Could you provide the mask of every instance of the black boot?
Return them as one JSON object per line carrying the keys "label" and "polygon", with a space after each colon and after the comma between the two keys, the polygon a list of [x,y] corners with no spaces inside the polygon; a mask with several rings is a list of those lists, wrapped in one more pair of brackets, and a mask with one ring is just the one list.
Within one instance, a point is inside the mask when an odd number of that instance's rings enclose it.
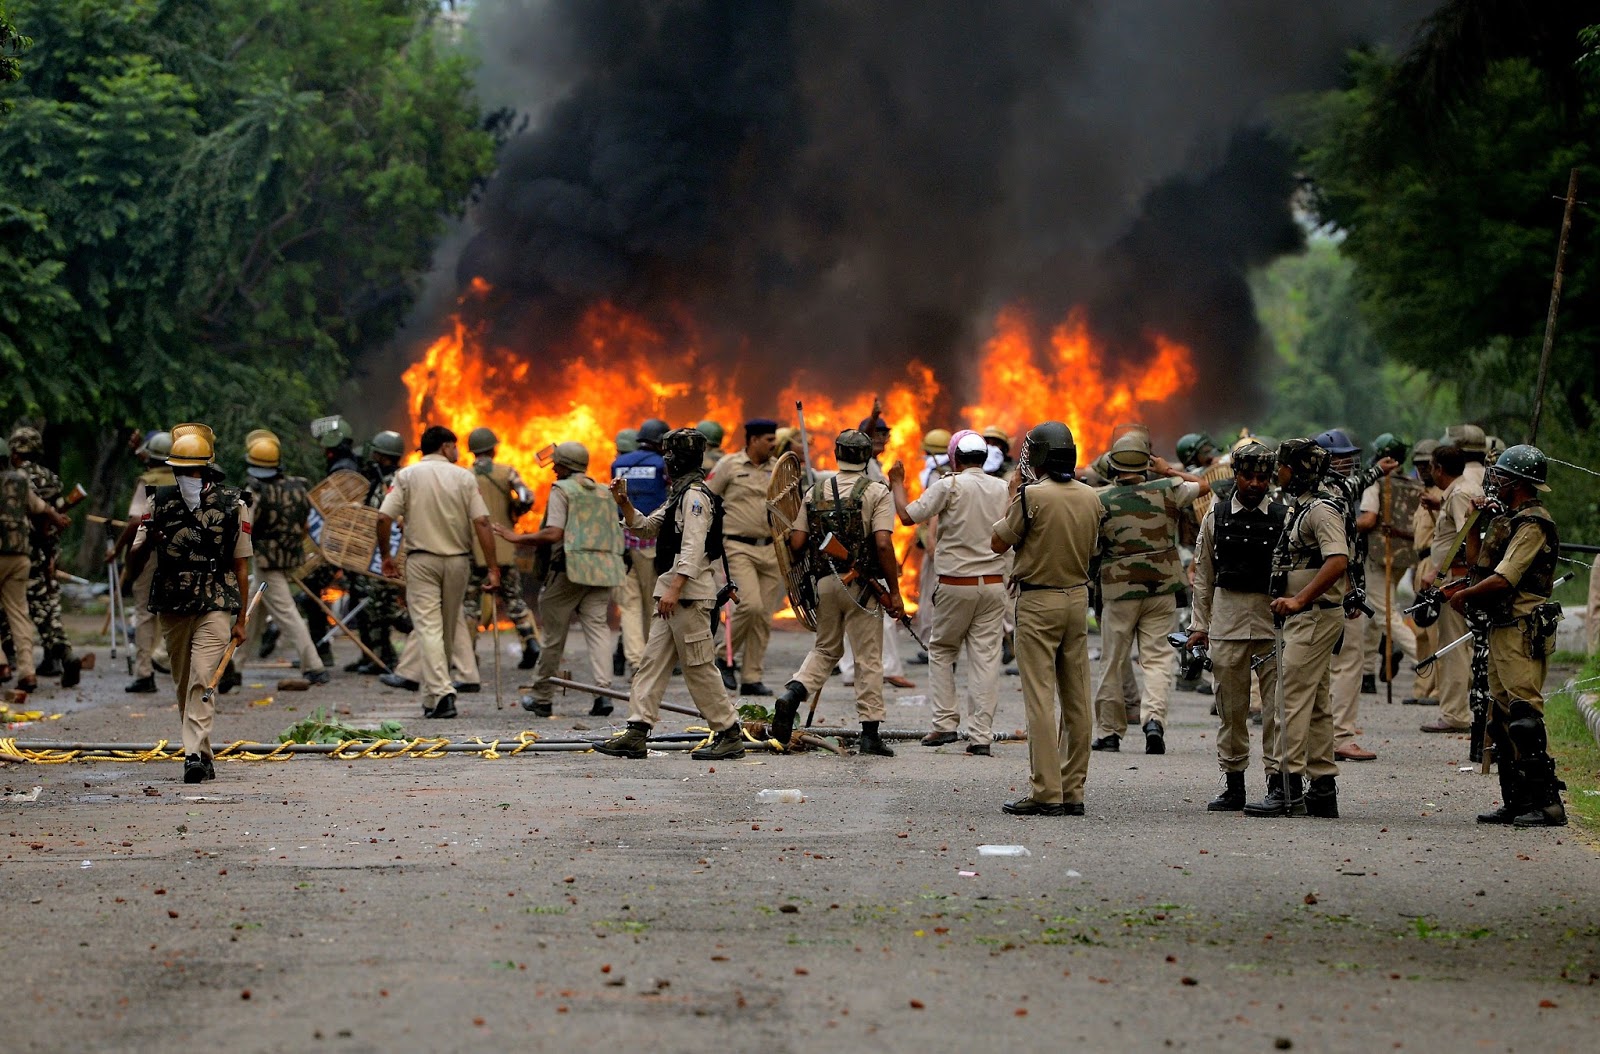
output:
{"label": "black boot", "polygon": [[1498,772],[1502,803],[1499,808],[1479,813],[1476,818],[1477,822],[1484,824],[1511,825],[1517,818],[1530,810],[1530,805],[1523,787],[1518,763],[1511,761],[1505,754],[1499,754]]}
{"label": "black boot", "polygon": [[330,643],[325,642],[318,645],[316,649],[320,660],[325,667],[334,665],[336,660]]}
{"label": "black boot", "polygon": [[1556,777],[1554,761],[1546,752],[1520,760],[1517,764],[1526,790],[1527,810],[1513,820],[1513,825],[1520,828],[1537,827],[1558,827],[1567,825],[1567,819],[1560,794],[1566,785]]}
{"label": "black boot", "polygon": [[523,652],[518,664],[518,670],[530,670],[534,668],[540,655],[540,646],[535,636],[530,636],[523,638]]}
{"label": "black boot", "polygon": [[1245,815],[1255,817],[1301,816],[1306,814],[1306,806],[1303,794],[1303,780],[1299,774],[1273,774],[1268,777],[1266,798],[1258,802],[1248,803],[1242,808]]}
{"label": "black boot", "polygon": [[1143,725],[1142,731],[1146,737],[1146,755],[1165,755],[1164,728],[1160,721],[1152,718]]}
{"label": "black boot", "polygon": [[82,660],[75,657],[65,657],[62,662],[61,688],[71,688],[76,686],[81,682]]}
{"label": "black boot", "polygon": [[1002,640],[1002,666],[1010,665],[1013,661],[1015,657],[1014,642],[1014,634],[1008,632],[1003,635]]}
{"label": "black boot", "polygon": [[49,648],[45,650],[42,662],[37,665],[35,671],[35,677],[59,677],[62,673],[62,662],[63,654],[61,649],[55,648]]}
{"label": "black boot", "polygon": [[1324,818],[1338,818],[1338,811],[1336,777],[1329,775],[1313,778],[1305,792],[1304,799],[1305,813],[1310,816]]}
{"label": "black boot", "polygon": [[1207,811],[1242,811],[1246,805],[1245,772],[1225,772],[1225,786],[1222,792],[1207,804]]}
{"label": "black boot", "polygon": [[138,694],[148,694],[157,692],[158,688],[153,675],[137,678],[126,686],[124,692]]}
{"label": "black boot", "polygon": [[595,745],[594,750],[600,753],[616,757],[635,759],[642,759],[648,756],[648,737],[652,726],[641,722],[629,722],[625,730],[606,741]]}
{"label": "black boot", "polygon": [[868,722],[864,720],[858,746],[858,753],[862,755],[873,755],[887,757],[892,757],[896,754],[881,738],[879,734],[880,722],[874,721]]}
{"label": "black boot", "polygon": [[733,725],[716,733],[710,743],[690,753],[693,759],[706,761],[729,760],[739,759],[745,757],[745,747],[741,724],[736,721]]}
{"label": "black boot", "polygon": [[725,689],[729,691],[736,691],[740,685],[734,668],[720,657],[715,660],[715,664],[720,674]]}
{"label": "black boot", "polygon": [[226,694],[243,683],[241,674],[236,664],[231,659],[219,682],[218,689],[219,693]]}
{"label": "black boot", "polygon": [[613,675],[617,677],[623,676],[626,670],[626,659],[623,644],[619,637],[612,658],[612,665]]}
{"label": "black boot", "polygon": [[786,684],[783,692],[775,700],[774,715],[770,728],[770,736],[786,747],[792,737],[795,722],[800,705],[808,696],[805,686],[800,682],[792,680]]}
{"label": "black boot", "polygon": [[258,650],[258,658],[265,659],[270,657],[274,651],[281,634],[281,629],[275,620],[270,620],[263,631]]}
{"label": "black boot", "polygon": [[187,784],[196,784],[204,781],[206,769],[205,763],[200,754],[187,754],[183,770],[183,782]]}
{"label": "black boot", "polygon": [[610,716],[614,711],[614,704],[606,697],[597,696],[593,698],[591,710],[588,716]]}

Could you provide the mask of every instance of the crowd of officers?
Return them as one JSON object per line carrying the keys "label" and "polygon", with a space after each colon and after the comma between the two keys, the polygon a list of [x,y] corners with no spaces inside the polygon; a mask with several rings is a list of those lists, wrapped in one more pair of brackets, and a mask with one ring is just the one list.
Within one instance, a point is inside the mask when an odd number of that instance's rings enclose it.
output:
{"label": "crowd of officers", "polygon": [[[142,436],[135,452],[145,468],[107,562],[123,561],[134,599],[134,693],[156,692],[155,670],[170,670],[178,690],[188,782],[212,778],[213,695],[238,677],[226,659],[250,632],[251,596],[260,594],[263,657],[286,635],[308,683],[327,683],[332,633],[350,633],[363,657],[345,668],[421,694],[425,718],[455,718],[458,693],[479,690],[474,629],[483,615],[515,625],[534,684],[522,707],[548,717],[573,623],[586,641],[596,716],[611,714],[611,679],[631,674],[625,729],[595,749],[615,757],[644,758],[669,679],[678,671],[712,732],[696,759],[740,758],[747,742],[732,696],[773,697],[770,737],[789,745],[800,709],[841,666],[857,700],[860,754],[893,756],[881,733],[884,680],[900,681],[893,623],[907,623],[893,538],[896,521],[919,529],[921,608],[933,707],[930,748],[966,739],[967,754],[990,754],[1001,670],[1014,659],[1026,704],[1031,792],[1002,808],[1014,815],[1082,815],[1090,751],[1119,751],[1132,717],[1150,754],[1165,753],[1168,700],[1180,660],[1185,684],[1215,691],[1222,790],[1207,808],[1261,817],[1338,816],[1337,763],[1375,758],[1355,740],[1359,699],[1375,649],[1383,677],[1394,676],[1393,652],[1433,661],[1406,702],[1439,707],[1423,732],[1469,732],[1476,714],[1498,762],[1503,804],[1478,820],[1535,827],[1566,823],[1541,716],[1560,540],[1539,495],[1547,489],[1545,456],[1531,445],[1501,449],[1474,424],[1410,447],[1385,434],[1362,467],[1360,450],[1340,429],[1275,445],[1247,435],[1226,451],[1200,433],[1180,440],[1176,465],[1155,455],[1146,429],[1126,425],[1097,460],[1082,466],[1070,428],[1048,421],[1028,431],[1017,460],[1002,429],[928,432],[919,497],[910,500],[904,464],[881,465],[891,429],[877,413],[835,438],[836,472],[813,472],[800,433],[763,418],[744,423],[742,450],[724,455],[719,424],[673,429],[657,418],[621,434],[606,483],[591,477],[589,450],[569,440],[545,452],[555,476],[536,532],[514,528],[536,499],[485,427],[468,435],[469,469],[449,428],[428,427],[412,466],[398,432],[378,432],[358,455],[342,417],[314,424],[329,471],[361,473],[375,518],[373,574],[346,574],[354,616],[340,621],[320,598],[336,569],[306,564],[311,484],[282,473],[279,437],[260,429],[246,437],[246,486],[231,488],[217,468],[212,430],[196,423]],[[39,433],[19,427],[0,451],[0,586],[9,677],[31,692],[42,674],[75,683],[80,665],[61,628],[53,542],[64,523],[60,480],[38,463]],[[812,650],[777,692],[765,683],[772,618],[798,588],[817,623]],[[790,523],[768,499],[775,463],[786,450],[799,455],[804,498]],[[1398,612],[1392,544],[1415,554],[1416,634]],[[1409,456],[1421,492],[1409,524],[1396,523],[1387,481]],[[1246,801],[1252,718],[1261,727],[1265,796]],[[538,620],[524,598],[516,547],[537,551]],[[1099,621],[1102,668],[1091,685],[1088,638],[1091,616]],[[968,693],[962,706],[954,672],[963,648]],[[612,651],[611,612],[620,611],[621,639]],[[392,645],[394,629],[410,633],[403,656]],[[34,636],[44,645],[44,665],[33,668]],[[1473,671],[1472,632],[1483,670]]]}

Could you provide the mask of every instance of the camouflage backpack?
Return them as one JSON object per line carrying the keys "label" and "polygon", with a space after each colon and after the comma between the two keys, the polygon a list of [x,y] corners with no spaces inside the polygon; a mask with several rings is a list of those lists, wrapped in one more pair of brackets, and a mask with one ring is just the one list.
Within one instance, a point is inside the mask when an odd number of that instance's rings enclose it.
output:
{"label": "camouflage backpack", "polygon": [[[813,484],[808,510],[810,539],[818,547],[831,532],[850,551],[850,568],[834,567],[841,572],[854,568],[872,577],[879,574],[876,550],[863,522],[864,493],[871,482],[867,475],[862,474],[847,493],[841,493],[837,475]],[[830,558],[823,557],[814,563],[818,570],[835,565]]]}
{"label": "camouflage backpack", "polygon": [[563,532],[562,547],[567,578],[574,584],[593,587],[613,587],[621,585],[625,577],[623,533],[617,517],[615,502],[607,490],[591,480],[568,478],[554,484],[567,498],[567,517]]}

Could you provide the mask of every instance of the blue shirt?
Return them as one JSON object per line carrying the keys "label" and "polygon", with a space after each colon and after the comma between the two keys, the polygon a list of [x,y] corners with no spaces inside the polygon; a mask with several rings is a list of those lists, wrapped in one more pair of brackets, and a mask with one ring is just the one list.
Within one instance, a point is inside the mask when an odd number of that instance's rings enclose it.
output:
{"label": "blue shirt", "polygon": [[643,448],[621,455],[612,463],[611,474],[613,479],[626,479],[628,483],[629,502],[643,515],[649,515],[664,503],[668,494],[667,474],[664,458],[658,453]]}

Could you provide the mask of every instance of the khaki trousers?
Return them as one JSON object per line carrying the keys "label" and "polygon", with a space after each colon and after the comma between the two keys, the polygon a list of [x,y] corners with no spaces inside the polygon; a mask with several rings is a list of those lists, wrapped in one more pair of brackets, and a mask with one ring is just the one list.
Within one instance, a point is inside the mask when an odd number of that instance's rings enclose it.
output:
{"label": "khaki trousers", "polygon": [[555,572],[547,580],[539,596],[540,619],[543,629],[543,647],[534,669],[531,696],[536,702],[549,703],[553,697],[555,687],[549,684],[549,678],[559,675],[573,618],[576,613],[590,663],[592,684],[607,688],[611,683],[611,660],[613,646],[607,619],[612,588],[583,586],[571,582],[564,572]]}
{"label": "khaki trousers", "polygon": [[932,595],[934,603],[929,651],[929,665],[933,707],[933,731],[956,731],[960,722],[954,666],[964,642],[969,660],[967,711],[969,741],[974,744],[992,743],[992,725],[997,703],[1007,596],[1005,585],[952,585],[940,583]]}
{"label": "khaki trousers", "polygon": [[[1439,690],[1436,668],[1436,663],[1415,674],[1412,692],[1414,697],[1437,699]],[[1437,624],[1424,628],[1418,627],[1415,631],[1416,651],[1419,658],[1424,658],[1434,653],[1438,644]]]}
{"label": "khaki trousers", "polygon": [[[412,641],[407,650],[418,648],[422,675],[418,680],[430,708],[440,699],[454,692],[450,675],[451,659],[458,641],[467,631],[463,622],[464,600],[470,568],[470,556],[443,556],[414,550],[406,560],[406,596],[413,623]],[[470,652],[469,636],[465,641]]]}
{"label": "khaki trousers", "polygon": [[[1330,691],[1332,650],[1345,624],[1342,609],[1313,607],[1288,618],[1283,631],[1284,650],[1280,660],[1284,703],[1283,752],[1279,755],[1277,737],[1264,741],[1267,749],[1273,751],[1282,772],[1314,778],[1339,773],[1333,757],[1334,733]],[[1275,696],[1264,699],[1264,709],[1276,708]]]}
{"label": "khaki trousers", "polygon": [[[1460,646],[1442,657],[1434,664],[1438,671],[1439,697],[1439,720],[1463,728],[1470,726],[1472,719],[1469,701],[1471,673],[1471,643]],[[1457,639],[1469,630],[1465,618],[1445,604],[1436,623],[1436,649]]]}
{"label": "khaki trousers", "polygon": [[266,584],[260,606],[266,612],[252,619],[249,641],[258,639],[268,614],[273,618],[295,649],[302,672],[318,671],[324,668],[308,629],[295,603],[287,573],[282,570],[257,570],[257,580]]}
{"label": "khaki trousers", "polygon": [[670,619],[654,618],[642,663],[633,680],[630,692],[628,722],[655,726],[658,722],[661,702],[675,665],[680,665],[693,702],[715,733],[736,724],[737,716],[713,661],[715,652],[709,620],[710,601],[680,601]]}
{"label": "khaki trousers", "polygon": [[1016,654],[1026,711],[1030,768],[1030,798],[1040,803],[1082,803],[1089,762],[1092,720],[1087,634],[1088,597],[1086,585],[1069,589],[1043,589],[1020,592],[1014,605]]}
{"label": "khaki trousers", "polygon": [[[450,653],[449,664],[452,679],[468,683],[480,683],[480,675],[473,647],[475,631],[468,621],[464,606]],[[420,641],[414,627],[394,671],[399,676],[422,684],[425,668]]]}
{"label": "khaki trousers", "polygon": [[792,679],[802,683],[810,694],[816,694],[831,675],[833,667],[842,660],[847,638],[855,656],[854,681],[858,716],[861,721],[883,721],[884,715],[882,651],[886,617],[874,598],[858,603],[854,593],[861,587],[846,587],[835,576],[827,575],[817,582],[817,633],[813,647]]}
{"label": "khaki trousers", "polygon": [[1153,719],[1165,726],[1177,652],[1165,641],[1176,625],[1176,596],[1168,595],[1104,602],[1101,619],[1102,665],[1094,696],[1097,737],[1126,734],[1128,724],[1123,695],[1124,673],[1134,642],[1138,643],[1138,661],[1144,681],[1140,710],[1140,725]]}
{"label": "khaki trousers", "polygon": [[34,629],[27,602],[27,584],[30,573],[30,561],[27,554],[0,555],[0,605],[9,623],[14,653],[8,660],[19,680],[25,680],[35,676],[35,661],[33,652],[35,640]]}
{"label": "khaki trousers", "polygon": [[1534,660],[1528,653],[1522,623],[1513,626],[1493,628],[1489,635],[1489,688],[1499,710],[1505,713],[1515,699],[1530,703],[1540,714],[1544,712],[1543,686],[1548,672],[1549,658]]}
{"label": "khaki trousers", "polygon": [[212,757],[211,737],[216,700],[205,700],[205,689],[215,675],[229,644],[235,614],[219,610],[199,615],[159,615],[160,630],[167,643],[178,700],[184,753]]}
{"label": "khaki trousers", "polygon": [[1223,772],[1243,772],[1248,769],[1250,754],[1250,717],[1253,687],[1267,703],[1263,708],[1263,759],[1265,770],[1270,776],[1279,770],[1274,755],[1277,742],[1277,716],[1275,702],[1277,663],[1270,657],[1252,674],[1251,663],[1258,657],[1271,655],[1275,645],[1274,639],[1211,640],[1209,650],[1212,661],[1219,720],[1217,747],[1219,766]]}
{"label": "khaki trousers", "polygon": [[628,573],[623,585],[617,589],[616,600],[620,609],[620,622],[625,658],[636,670],[642,664],[647,640],[651,632],[654,615],[653,591],[658,576],[654,569],[655,547],[644,549],[629,549],[625,551]]}
{"label": "khaki trousers", "polygon": [[741,683],[748,684],[763,682],[764,660],[770,641],[772,617],[783,605],[787,597],[786,585],[781,574],[774,547],[770,545],[759,546],[733,541],[726,541],[728,570],[737,587],[739,599],[734,608],[729,628],[735,661],[739,666]]}
{"label": "khaki trousers", "polygon": [[[883,676],[903,676],[904,668],[899,653],[896,633],[898,624],[884,613],[881,620],[879,664]],[[855,653],[850,639],[846,637],[843,646],[843,655],[838,664],[844,679],[848,681],[855,679]]]}
{"label": "khaki trousers", "polygon": [[1366,667],[1366,646],[1367,632],[1372,620],[1363,614],[1360,618],[1343,620],[1343,638],[1330,662],[1330,705],[1333,716],[1336,746],[1353,741],[1359,719],[1360,686]]}

